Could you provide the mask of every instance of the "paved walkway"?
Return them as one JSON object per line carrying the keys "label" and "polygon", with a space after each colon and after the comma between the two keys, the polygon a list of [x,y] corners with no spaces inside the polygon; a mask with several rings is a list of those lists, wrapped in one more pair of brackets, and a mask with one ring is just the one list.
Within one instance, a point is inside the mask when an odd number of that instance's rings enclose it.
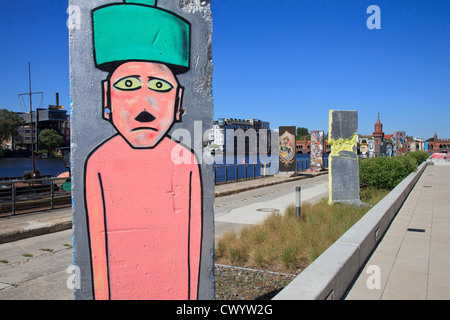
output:
{"label": "paved walkway", "polygon": [[250,201],[250,203],[240,205],[225,211],[216,209],[215,216],[215,231],[216,237],[221,235],[230,229],[238,231],[245,225],[252,225],[262,223],[266,218],[274,213],[284,213],[287,207],[294,204],[296,198],[295,189],[296,185],[301,187],[301,200],[303,204],[309,202],[313,203],[320,200],[328,195],[328,176],[318,176],[312,179],[308,179],[292,182],[285,185],[289,188],[280,187],[281,193],[271,196],[265,193],[275,188],[261,189],[261,194],[253,195],[253,193],[244,193],[243,196],[248,196],[253,198],[257,201]]}
{"label": "paved walkway", "polygon": [[442,163],[436,162],[435,165],[429,165],[413,189],[382,240],[368,261],[346,298],[348,300],[403,300],[450,299],[450,163]]}

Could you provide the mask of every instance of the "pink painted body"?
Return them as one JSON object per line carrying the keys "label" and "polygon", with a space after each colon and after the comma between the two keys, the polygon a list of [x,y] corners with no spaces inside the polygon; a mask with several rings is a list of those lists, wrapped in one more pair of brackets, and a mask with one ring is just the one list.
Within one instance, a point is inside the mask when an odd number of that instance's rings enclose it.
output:
{"label": "pink painted body", "polygon": [[[199,166],[193,153],[167,137],[162,139],[155,149],[134,149],[118,134],[105,143],[94,152],[88,160],[86,167],[86,201],[88,216],[94,290],[95,299],[144,299],[148,300],[163,299],[176,300],[197,299],[202,232],[202,207],[201,180]],[[174,148],[181,150],[184,156],[177,152],[173,152]]]}

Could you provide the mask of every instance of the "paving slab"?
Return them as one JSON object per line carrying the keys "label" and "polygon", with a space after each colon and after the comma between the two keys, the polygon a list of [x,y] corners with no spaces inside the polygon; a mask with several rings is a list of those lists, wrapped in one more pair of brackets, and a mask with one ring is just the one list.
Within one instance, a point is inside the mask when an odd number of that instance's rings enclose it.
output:
{"label": "paving slab", "polygon": [[[411,192],[380,243],[369,259],[346,297],[347,300],[405,300],[450,299],[450,238],[450,163],[440,163],[436,165],[429,165]],[[371,285],[376,275],[372,272],[374,265],[380,272],[379,286],[375,289]]]}

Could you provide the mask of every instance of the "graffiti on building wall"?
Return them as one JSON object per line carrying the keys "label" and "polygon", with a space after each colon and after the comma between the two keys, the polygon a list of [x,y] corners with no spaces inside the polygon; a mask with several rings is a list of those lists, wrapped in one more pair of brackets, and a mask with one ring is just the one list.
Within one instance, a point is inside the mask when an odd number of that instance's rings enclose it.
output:
{"label": "graffiti on building wall", "polygon": [[280,171],[296,171],[296,154],[295,145],[296,147],[295,139],[295,135],[296,127],[279,127],[279,151],[280,167]]}
{"label": "graffiti on building wall", "polygon": [[[197,299],[202,238],[202,183],[200,167],[193,151],[172,140],[168,133],[174,124],[182,120],[183,88],[177,76],[190,70],[190,23],[174,13],[158,8],[154,0],[129,0],[122,3],[112,3],[92,10],[93,47],[96,68],[109,73],[102,84],[103,118],[111,123],[117,133],[92,151],[85,162],[85,203],[87,215],[94,299]],[[179,148],[180,152],[173,153],[174,148]]]}
{"label": "graffiti on building wall", "polygon": [[317,172],[323,169],[324,147],[324,131],[311,131],[311,151],[310,166],[310,170],[314,172]]}

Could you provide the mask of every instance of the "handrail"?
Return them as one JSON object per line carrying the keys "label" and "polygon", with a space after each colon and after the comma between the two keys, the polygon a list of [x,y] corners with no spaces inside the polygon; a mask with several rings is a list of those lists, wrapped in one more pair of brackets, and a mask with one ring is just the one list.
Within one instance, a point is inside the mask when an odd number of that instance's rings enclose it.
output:
{"label": "handrail", "polygon": [[19,179],[7,181],[0,181],[0,217],[15,215],[19,213],[26,213],[44,210],[52,210],[56,208],[66,207],[71,205],[71,177],[51,177],[53,178],[31,179]]}
{"label": "handrail", "polygon": [[71,179],[67,177],[53,177],[51,178],[32,179],[10,180],[6,181],[0,181],[0,184],[4,184],[19,183],[29,183],[40,182],[62,180],[67,179]]}
{"label": "handrail", "polygon": [[[279,162],[270,162],[268,163],[257,163],[243,164],[221,165],[216,165],[213,167],[214,175],[214,181],[216,185],[246,180],[257,179],[263,178],[267,176],[272,176],[278,173],[279,169]],[[296,160],[296,171],[299,172],[308,170],[310,165],[310,159],[302,159],[300,160]],[[328,159],[324,159],[324,167],[328,167]],[[240,171],[238,170],[241,168],[245,168]]]}

